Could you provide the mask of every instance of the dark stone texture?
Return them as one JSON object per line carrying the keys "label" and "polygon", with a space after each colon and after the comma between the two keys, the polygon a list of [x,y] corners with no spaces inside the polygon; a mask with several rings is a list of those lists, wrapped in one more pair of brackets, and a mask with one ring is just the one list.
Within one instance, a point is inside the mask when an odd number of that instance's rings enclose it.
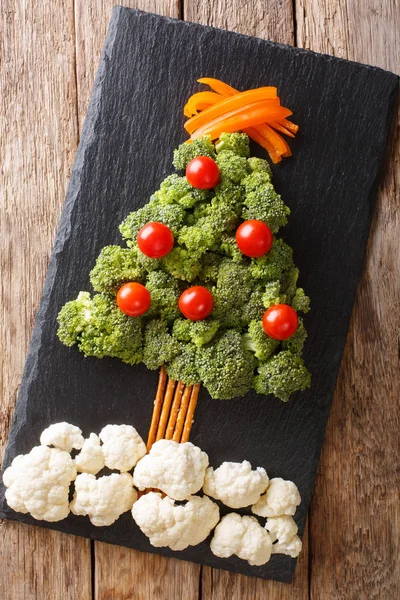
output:
{"label": "dark stone texture", "polygon": [[[312,312],[305,318],[309,334],[304,357],[313,375],[312,390],[299,394],[289,404],[251,394],[242,399],[222,402],[213,400],[202,390],[191,440],[207,451],[215,468],[224,460],[250,460],[254,466],[263,465],[270,475],[295,480],[303,498],[296,517],[302,534],[313,487],[315,474],[362,265],[373,210],[379,167],[383,161],[399,79],[383,70],[224,31],[116,7],[112,17],[51,260],[24,373],[4,463],[6,468],[17,454],[28,452],[39,440],[40,432],[52,422],[66,420],[81,427],[85,435],[98,431],[107,423],[132,423],[146,438],[158,376],[141,365],[133,368],[115,359],[84,358],[77,350],[64,347],[56,337],[56,317],[61,306],[81,290],[90,290],[89,273],[102,246],[121,243],[118,226],[127,213],[145,203],[164,177],[172,171],[172,150],[185,139],[182,108],[186,99],[198,87],[195,81],[202,76],[216,76],[241,89],[276,84],[284,105],[292,108],[301,133],[291,144],[294,156],[274,168],[274,183],[293,212],[284,236],[293,248],[301,274],[300,281],[312,299]],[[285,556],[274,556],[265,567],[253,567],[234,557],[226,561],[213,556],[207,543],[177,553],[166,549],[153,549],[127,513],[109,528],[92,527],[88,518],[72,516],[57,524],[46,524],[8,509],[1,488],[0,517],[10,518],[96,539],[265,578],[290,582],[296,561]]]}

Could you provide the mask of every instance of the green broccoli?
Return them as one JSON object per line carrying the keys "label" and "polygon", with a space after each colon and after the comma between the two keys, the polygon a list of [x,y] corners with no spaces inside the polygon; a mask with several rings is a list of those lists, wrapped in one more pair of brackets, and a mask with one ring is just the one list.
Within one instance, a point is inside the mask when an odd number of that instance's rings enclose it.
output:
{"label": "green broccoli", "polygon": [[200,383],[201,381],[197,366],[197,347],[190,343],[180,343],[180,353],[178,354],[164,365],[168,376],[173,380],[180,381],[187,385],[192,385],[196,383]]}
{"label": "green broccoli", "polygon": [[220,181],[217,185],[214,190],[215,194],[215,199],[220,202],[232,209],[237,215],[241,215],[243,201],[245,196],[245,189],[241,184],[237,184],[225,179]]}
{"label": "green broccoli", "polygon": [[219,270],[223,257],[214,252],[206,252],[202,257],[202,268],[199,274],[200,283],[202,281],[206,283],[213,283],[217,282]]}
{"label": "green broccoli", "polygon": [[249,138],[246,134],[242,133],[222,133],[219,139],[219,142],[215,145],[215,149],[218,154],[227,151],[231,151],[238,156],[246,158],[248,157],[250,152],[249,145]]}
{"label": "green broccoli", "polygon": [[137,258],[139,266],[144,269],[147,273],[162,270],[163,268],[163,260],[161,259],[151,258],[144,254],[136,247],[133,248],[137,251]]}
{"label": "green broccoli", "polygon": [[164,321],[157,319],[147,323],[144,334],[144,340],[143,361],[147,368],[152,370],[156,369],[168,361],[174,358],[180,351],[180,346],[176,339],[169,333],[167,325]]}
{"label": "green broccoli", "polygon": [[198,321],[191,321],[187,319],[176,319],[173,326],[172,334],[177,340],[187,342],[192,342],[196,347],[200,347],[206,345],[213,339],[221,324],[217,320],[209,319]]}
{"label": "green broccoli", "polygon": [[262,300],[264,308],[267,309],[274,305],[284,303],[286,299],[285,296],[280,293],[280,281],[272,281],[267,283],[266,283],[262,297]]}
{"label": "green broccoli", "polygon": [[285,350],[290,350],[294,354],[301,354],[305,341],[307,337],[307,332],[304,326],[303,320],[300,317],[298,327],[295,333],[291,337],[286,340],[282,342],[282,348]]}
{"label": "green broccoli", "polygon": [[198,221],[197,225],[200,227],[211,226],[218,232],[221,234],[225,232],[230,232],[238,225],[239,217],[237,213],[232,209],[230,205],[225,203],[219,198],[215,197],[211,202],[207,210],[206,216]]}
{"label": "green broccoli", "polygon": [[262,394],[272,394],[284,402],[288,401],[291,394],[299,390],[304,390],[310,387],[311,377],[301,357],[288,350],[278,353],[266,362],[261,364],[258,369],[258,375],[254,376],[253,386],[257,393]]}
{"label": "green broccoli", "polygon": [[251,260],[249,270],[253,278],[257,280],[260,280],[265,283],[276,281],[281,279],[284,273],[294,267],[293,258],[293,251],[283,240],[276,238],[271,249],[266,255],[259,258]]}
{"label": "green broccoli", "polygon": [[175,204],[181,205],[185,209],[193,208],[197,203],[208,201],[211,195],[209,190],[203,190],[194,188],[190,185],[185,177],[181,177],[176,174],[172,174],[165,179],[161,184],[160,189],[152,196],[151,203],[164,205]]}
{"label": "green broccoli", "polygon": [[254,320],[261,320],[264,313],[265,309],[263,302],[263,297],[264,291],[262,287],[256,286],[252,291],[249,298],[247,302],[242,309],[243,325],[247,325]]}
{"label": "green broccoli", "polygon": [[244,256],[238,247],[236,241],[234,234],[228,234],[224,233],[226,234],[222,234],[221,241],[219,247],[220,251],[226,256],[232,259],[233,262],[242,264],[246,261]]}
{"label": "green broccoli", "polygon": [[174,247],[163,259],[163,263],[166,269],[173,277],[190,282],[194,280],[201,270],[201,264],[196,254],[191,254],[187,249],[179,247]]}
{"label": "green broccoli", "polygon": [[90,273],[90,280],[95,291],[100,292],[115,292],[123,284],[130,281],[142,282],[145,276],[145,272],[138,262],[137,252],[133,249],[127,248],[122,248],[119,246],[108,246],[103,248],[96,262],[95,266]]}
{"label": "green broccoli", "polygon": [[181,294],[177,281],[167,273],[160,271],[153,271],[148,274],[146,281],[146,286],[151,295],[151,304],[150,308],[146,314],[146,317],[160,318],[168,323],[172,322],[176,319],[180,317],[180,312],[178,306],[178,301]]}
{"label": "green broccoli", "polygon": [[[215,318],[220,320],[223,327],[230,326],[241,327],[243,306],[248,302],[252,289],[252,281],[249,269],[245,265],[237,264],[228,258],[224,258],[221,263],[218,272],[217,285],[213,290],[214,300],[215,304],[213,314]],[[237,321],[237,316],[241,316],[241,321]],[[228,325],[228,323],[234,323],[234,325]]]}
{"label": "green broccoli", "polygon": [[251,387],[256,360],[251,352],[245,349],[241,334],[237,331],[229,329],[209,344],[198,349],[197,364],[201,380],[213,398],[218,399],[228,399],[245,395]]}
{"label": "green broccoli", "polygon": [[85,356],[93,356],[100,358],[107,356],[119,358],[124,362],[130,364],[135,364],[142,361],[142,319],[129,317],[117,307],[114,297],[104,294],[97,294],[91,300],[89,292],[81,292],[75,300],[65,304],[58,315],[59,328],[57,333],[60,340],[69,347],[76,343]]}
{"label": "green broccoli", "polygon": [[163,223],[169,227],[174,235],[177,235],[184,221],[186,214],[184,208],[178,205],[163,205],[154,203],[150,203],[131,213],[122,223],[119,228],[123,238],[127,240],[132,240],[136,243],[136,238],[139,231],[145,224],[154,221]]}
{"label": "green broccoli", "polygon": [[287,224],[287,218],[290,213],[290,209],[285,205],[280,196],[276,192],[271,183],[265,183],[256,190],[247,193],[244,200],[242,214],[243,219],[254,219],[266,222],[273,233],[277,232],[279,228]]}
{"label": "green broccoli", "polygon": [[210,219],[202,218],[197,221],[196,225],[190,226],[183,226],[180,231],[178,238],[178,242],[180,245],[184,245],[191,254],[199,258],[208,250],[217,244],[220,237],[220,235],[216,229],[210,224]]}
{"label": "green broccoli", "polygon": [[310,309],[310,299],[305,293],[303,288],[297,288],[294,295],[292,299],[292,306],[297,312],[302,311],[300,312],[307,313]]}
{"label": "green broccoli", "polygon": [[247,159],[241,156],[236,155],[235,153],[229,150],[226,150],[220,154],[219,154],[216,161],[220,171],[221,181],[227,180],[237,184],[249,174],[250,170]]}
{"label": "green broccoli", "polygon": [[248,332],[244,333],[243,336],[245,346],[248,350],[252,351],[258,360],[264,362],[268,360],[274,353],[279,346],[279,342],[271,338],[265,333],[260,320],[252,320],[249,325]]}
{"label": "green broccoli", "polygon": [[254,172],[261,171],[266,172],[269,176],[271,180],[272,177],[272,173],[271,168],[267,160],[255,157],[251,157],[248,159],[248,163],[250,167],[251,171],[256,171]]}
{"label": "green broccoli", "polygon": [[256,192],[265,185],[269,190],[271,185],[272,187],[270,175],[267,170],[257,170],[252,172],[244,178],[241,182],[245,190],[245,193],[248,194],[252,192]]}
{"label": "green broccoli", "polygon": [[185,170],[188,163],[194,158],[198,156],[208,156],[215,160],[216,156],[214,146],[209,135],[195,140],[190,143],[186,142],[182,144],[174,151],[173,160],[173,164],[177,170]]}

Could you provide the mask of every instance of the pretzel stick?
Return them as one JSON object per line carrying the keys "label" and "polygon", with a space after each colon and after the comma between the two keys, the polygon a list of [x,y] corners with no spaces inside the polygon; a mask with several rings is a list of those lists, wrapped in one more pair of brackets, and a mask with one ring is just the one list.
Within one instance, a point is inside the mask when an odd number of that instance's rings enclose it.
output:
{"label": "pretzel stick", "polygon": [[175,390],[175,394],[171,410],[166,432],[165,439],[172,439],[177,419],[179,410],[181,403],[183,393],[186,385],[179,381]]}
{"label": "pretzel stick", "polygon": [[184,425],[183,433],[181,439],[181,443],[187,442],[189,439],[192,426],[194,419],[194,414],[196,407],[200,388],[200,384],[194,384],[191,394],[190,401]]}
{"label": "pretzel stick", "polygon": [[174,433],[172,437],[173,441],[180,442],[185,419],[188,406],[193,386],[186,386],[182,399],[177,419]]}
{"label": "pretzel stick", "polygon": [[162,410],[158,427],[156,437],[156,442],[164,437],[167,423],[171,406],[172,401],[174,396],[174,392],[176,381],[169,379],[166,390],[162,407]]}
{"label": "pretzel stick", "polygon": [[149,451],[155,441],[158,428],[161,411],[163,405],[165,386],[166,386],[167,376],[163,365],[160,370],[158,386],[154,403],[153,413],[147,443],[147,450]]}

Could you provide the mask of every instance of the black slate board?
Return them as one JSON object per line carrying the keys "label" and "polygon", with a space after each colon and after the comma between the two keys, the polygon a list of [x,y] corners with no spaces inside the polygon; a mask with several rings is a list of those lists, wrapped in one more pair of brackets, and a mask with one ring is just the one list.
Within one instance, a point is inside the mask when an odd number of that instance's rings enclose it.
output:
{"label": "black slate board", "polygon": [[[182,108],[187,97],[195,90],[197,77],[215,76],[241,89],[265,85],[277,85],[283,104],[292,108],[301,132],[291,145],[294,157],[274,168],[274,183],[293,212],[284,235],[294,250],[302,284],[312,299],[312,312],[305,318],[309,336],[304,357],[313,375],[312,390],[300,394],[288,404],[251,394],[240,400],[214,402],[202,389],[191,440],[209,453],[211,465],[217,466],[224,460],[248,460],[267,469],[269,475],[295,480],[303,498],[296,517],[302,534],[358,281],[360,276],[373,208],[379,168],[383,160],[399,78],[382,70],[249,37],[118,7],[114,9],[65,203],[26,364],[4,463],[6,468],[17,454],[27,452],[38,443],[40,432],[52,422],[66,420],[81,427],[85,435],[99,431],[106,423],[132,423],[146,437],[158,375],[142,366],[130,367],[114,359],[86,359],[75,349],[65,348],[56,337],[56,316],[61,306],[83,289],[90,289],[88,274],[102,246],[121,242],[117,227],[127,213],[145,203],[171,169],[172,150],[184,139]],[[296,561],[286,556],[274,556],[265,567],[253,567],[234,557],[226,561],[212,556],[207,542],[180,552],[152,548],[127,513],[109,528],[95,528],[87,518],[72,516],[61,522],[49,525],[8,509],[1,487],[0,516],[109,542],[283,582],[291,581]]]}

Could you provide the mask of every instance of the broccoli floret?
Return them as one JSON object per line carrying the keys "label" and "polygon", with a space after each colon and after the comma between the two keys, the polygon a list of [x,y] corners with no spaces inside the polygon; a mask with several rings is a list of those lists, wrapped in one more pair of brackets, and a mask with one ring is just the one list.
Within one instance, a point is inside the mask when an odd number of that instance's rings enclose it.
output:
{"label": "broccoli floret", "polygon": [[181,316],[178,306],[178,302],[180,294],[180,290],[178,284],[175,279],[165,272],[159,271],[154,271],[148,274],[146,282],[146,286],[151,295],[151,304],[150,308],[146,314],[146,317],[150,317],[157,316],[168,323],[173,321]]}
{"label": "broccoli floret", "polygon": [[177,355],[170,361],[165,364],[165,368],[168,376],[172,379],[183,383],[187,385],[192,385],[196,383],[200,383],[201,379],[197,367],[197,349],[192,343],[180,343],[180,353]]}
{"label": "broccoli floret", "polygon": [[251,219],[261,220],[267,223],[273,233],[277,232],[279,228],[287,224],[287,218],[290,213],[290,209],[285,205],[280,196],[276,192],[271,183],[265,183],[256,190],[247,193],[244,200],[244,204],[242,212],[242,216],[244,220]]}
{"label": "broccoli floret", "polygon": [[201,379],[212,397],[216,399],[228,399],[245,395],[251,386],[256,361],[252,353],[245,349],[241,334],[237,331],[233,330],[228,330],[208,345],[198,349],[197,363]]}
{"label": "broccoli floret", "polygon": [[163,263],[162,259],[158,259],[149,257],[141,252],[138,248],[135,247],[134,250],[136,250],[138,263],[147,273],[155,271],[162,270],[163,268]]}
{"label": "broccoli floret", "polygon": [[243,307],[242,311],[243,321],[244,326],[254,320],[261,320],[265,309],[263,303],[263,288],[257,287],[252,291],[248,301]]}
{"label": "broccoli floret", "polygon": [[184,319],[177,319],[174,323],[172,333],[173,336],[180,341],[188,342],[190,341],[197,347],[203,346],[209,343],[214,337],[220,327],[220,323],[216,320],[211,319],[199,321],[192,321]]}
{"label": "broccoli floret", "polygon": [[164,205],[153,203],[149,203],[143,207],[129,214],[127,218],[122,223],[119,228],[123,238],[129,240],[136,242],[136,238],[139,231],[145,224],[154,221],[163,223],[169,227],[175,237],[184,221],[186,214],[184,208],[178,205]]}
{"label": "broccoli floret", "polygon": [[[226,324],[231,322],[233,326],[241,327],[243,308],[250,298],[252,282],[249,270],[245,265],[238,264],[227,258],[225,258],[221,263],[218,274],[217,284],[213,291],[214,300],[215,304],[213,314],[215,318],[220,320],[223,327],[229,326]],[[238,317],[240,317],[240,321],[238,323]]]}
{"label": "broccoli floret", "polygon": [[245,191],[244,187],[240,184],[236,184],[231,181],[227,180],[221,180],[217,185],[214,190],[216,199],[232,209],[236,214],[240,215],[242,210],[242,205],[245,195]]}
{"label": "broccoli floret", "polygon": [[178,243],[185,246],[193,256],[200,257],[217,243],[220,237],[219,232],[210,224],[210,219],[203,218],[198,220],[196,224],[192,226],[186,226],[182,227],[178,238]]}
{"label": "broccoli floret", "polygon": [[186,142],[182,144],[174,151],[173,160],[173,164],[177,170],[185,170],[188,163],[194,158],[198,156],[208,156],[215,160],[216,156],[214,146],[209,135],[190,142]]}
{"label": "broccoli floret", "polygon": [[271,185],[270,180],[270,176],[268,172],[264,170],[259,171],[254,171],[243,179],[241,183],[243,185],[246,194],[253,192],[257,192],[260,188],[268,184],[268,190]]}
{"label": "broccoli floret", "polygon": [[201,265],[197,256],[190,253],[187,249],[179,247],[175,247],[163,259],[163,261],[165,268],[173,277],[190,282],[196,278],[201,269]]}
{"label": "broccoli floret", "polygon": [[265,363],[261,364],[258,369],[258,375],[254,376],[253,386],[256,391],[261,394],[273,394],[283,402],[287,402],[290,398],[291,394],[299,390],[304,390],[310,386],[311,381],[311,377],[301,357],[287,350],[279,352]]}
{"label": "broccoli floret", "polygon": [[238,156],[247,158],[250,154],[249,143],[249,138],[246,134],[242,133],[222,133],[219,139],[219,141],[215,146],[216,152],[219,154],[225,151],[231,151]]}
{"label": "broccoli floret", "polygon": [[135,364],[142,361],[142,320],[138,318],[133,318],[126,315],[117,307],[114,296],[99,294],[90,299],[90,294],[82,291],[75,300],[64,305],[58,316],[59,327],[58,332],[58,337],[64,344],[71,346],[76,343],[85,356],[93,356],[100,358],[105,356],[116,357],[129,364]]}
{"label": "broccoli floret", "polygon": [[216,162],[217,162],[220,171],[221,181],[227,180],[237,184],[251,171],[246,158],[237,155],[231,151],[227,150],[218,155]]}
{"label": "broccoli floret", "polygon": [[144,341],[143,361],[147,368],[153,370],[159,367],[176,356],[180,351],[180,346],[176,339],[169,333],[167,325],[163,320],[152,320],[145,326]]}
{"label": "broccoli floret", "polygon": [[310,309],[310,299],[305,293],[303,288],[297,288],[292,301],[292,306],[297,312],[302,311],[300,312],[307,313]]}
{"label": "broccoli floret", "polygon": [[211,195],[209,190],[203,190],[194,188],[190,185],[185,177],[181,177],[176,174],[172,174],[165,179],[161,184],[160,189],[152,197],[151,203],[164,205],[175,204],[181,205],[185,209],[193,208],[198,202],[204,202],[209,199]]}
{"label": "broccoli floret", "polygon": [[223,234],[221,238],[220,247],[220,251],[224,254],[230,258],[236,263],[244,263],[244,256],[238,247],[236,242],[235,235]]}
{"label": "broccoli floret", "polygon": [[280,304],[285,302],[285,296],[280,293],[280,281],[272,281],[267,283],[266,283],[262,297],[262,300],[264,308],[267,309],[274,305]]}
{"label": "broccoli floret", "polygon": [[293,258],[293,251],[282,239],[275,239],[271,250],[265,255],[256,259],[252,259],[249,269],[253,278],[266,283],[281,280],[283,273],[294,267]]}
{"label": "broccoli floret", "polygon": [[207,283],[213,282],[217,282],[219,270],[223,257],[213,252],[208,252],[202,256],[202,269],[199,275],[200,280]]}
{"label": "broccoli floret", "polygon": [[219,233],[229,232],[233,230],[238,223],[239,217],[236,211],[228,204],[216,197],[212,201],[207,210],[207,215],[199,226],[203,226],[207,223]]}
{"label": "broccoli floret", "polygon": [[305,341],[307,337],[307,332],[304,326],[303,321],[300,317],[298,327],[295,333],[289,338],[282,343],[282,348],[285,350],[290,350],[294,354],[301,354]]}
{"label": "broccoli floret", "polygon": [[260,320],[253,320],[249,325],[248,331],[243,336],[245,347],[249,350],[253,352],[257,359],[264,362],[272,356],[279,345],[279,342],[269,337],[264,331]]}
{"label": "broccoli floret", "polygon": [[96,262],[95,266],[90,273],[90,280],[95,291],[100,292],[114,292],[123,284],[130,281],[142,282],[145,275],[144,269],[139,264],[136,249],[124,248],[117,246],[108,246],[103,248]]}
{"label": "broccoli floret", "polygon": [[271,168],[267,160],[255,157],[251,157],[247,160],[251,170],[257,172],[257,171],[261,171],[265,172],[270,176],[268,177],[272,178],[272,173]]}

